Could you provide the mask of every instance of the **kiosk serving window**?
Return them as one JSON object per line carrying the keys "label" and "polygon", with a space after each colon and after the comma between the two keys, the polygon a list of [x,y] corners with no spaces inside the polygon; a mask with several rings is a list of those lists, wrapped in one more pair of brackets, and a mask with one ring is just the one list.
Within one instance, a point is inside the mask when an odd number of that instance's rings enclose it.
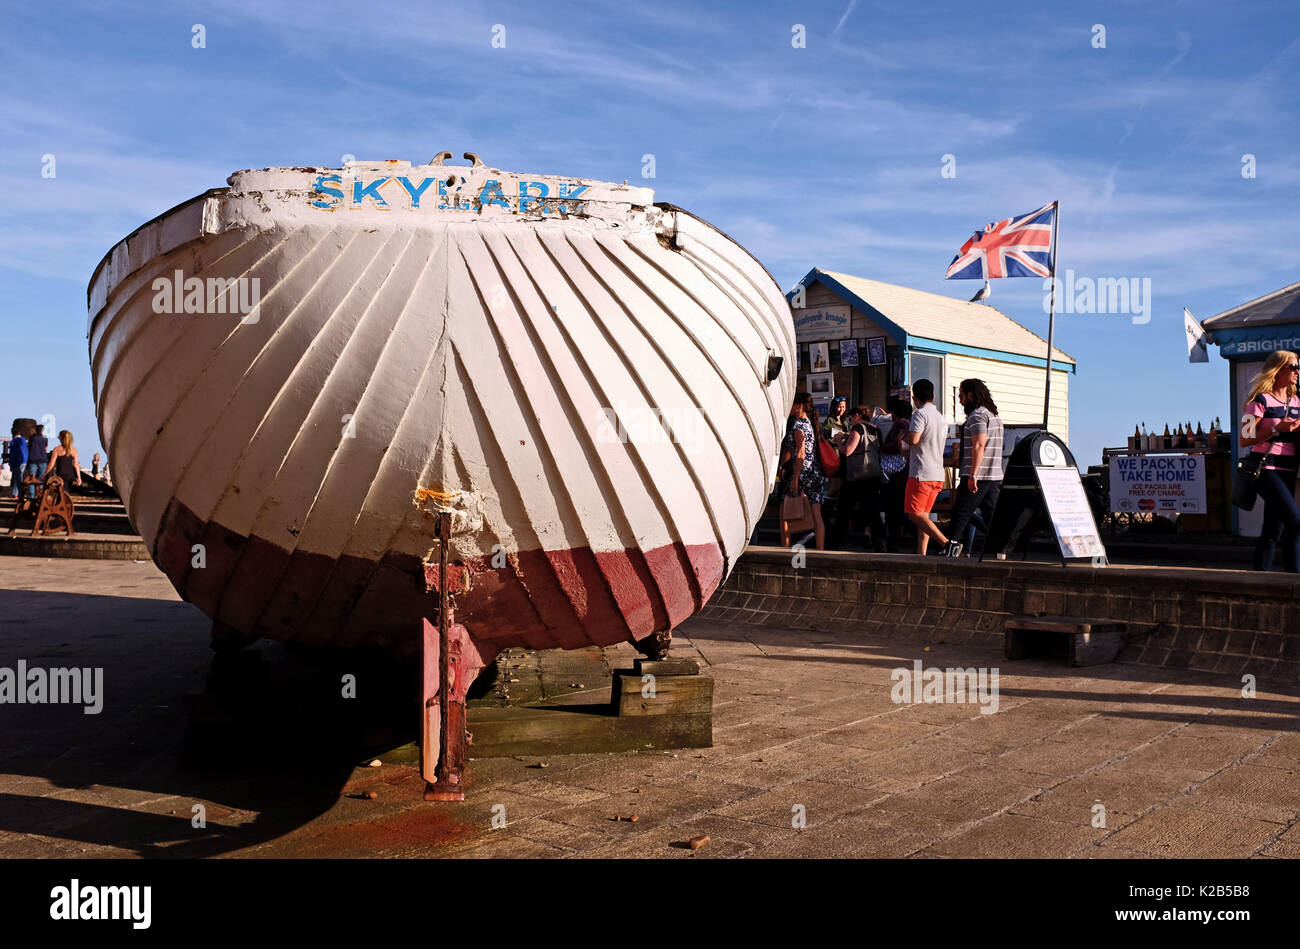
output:
{"label": "kiosk serving window", "polygon": [[909,382],[913,383],[920,379],[928,379],[934,383],[936,407],[941,414],[948,415],[945,397],[946,391],[944,373],[944,361],[942,356],[938,355],[918,353],[909,353],[910,362]]}

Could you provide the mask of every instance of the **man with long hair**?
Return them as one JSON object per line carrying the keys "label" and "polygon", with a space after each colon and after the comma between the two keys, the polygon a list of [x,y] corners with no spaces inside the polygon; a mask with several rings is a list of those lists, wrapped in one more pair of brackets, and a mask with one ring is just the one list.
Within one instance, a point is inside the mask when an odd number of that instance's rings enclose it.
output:
{"label": "man with long hair", "polygon": [[960,453],[959,481],[955,493],[948,536],[957,541],[963,540],[973,517],[978,510],[986,524],[991,522],[1003,480],[1002,450],[1003,446],[1003,424],[988,387],[981,379],[965,379],[960,383],[958,398],[966,414],[959,447]]}

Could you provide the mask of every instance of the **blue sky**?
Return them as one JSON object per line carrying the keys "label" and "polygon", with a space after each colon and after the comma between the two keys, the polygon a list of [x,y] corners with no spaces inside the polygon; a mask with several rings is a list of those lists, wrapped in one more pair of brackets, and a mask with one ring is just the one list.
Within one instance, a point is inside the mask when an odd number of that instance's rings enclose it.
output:
{"label": "blue sky", "polygon": [[[1084,466],[1143,421],[1150,425],[1230,416],[1226,364],[1213,348],[1210,365],[1187,365],[1181,313],[1184,304],[1202,318],[1300,279],[1300,8],[1292,2],[1180,2],[1012,5],[887,2],[638,3],[628,0],[564,3],[232,2],[4,4],[0,21],[0,285],[1,417],[50,415],[75,434],[85,462],[98,447],[85,342],[85,285],[103,253],[141,223],[248,166],[339,164],[343,156],[425,162],[439,151],[475,151],[496,168],[651,183],[659,199],[683,206],[729,233],[760,258],[787,290],[814,265],[968,299],[979,284],[941,279],[959,244],[983,223],[1061,201],[1058,266],[1082,277],[1150,277],[1154,310],[1146,326],[1123,315],[1058,315],[1057,343],[1080,363],[1071,385],[1071,446]],[[991,303],[1045,336],[1042,282],[1022,279],[995,282]],[[1242,155],[1255,155],[1257,178],[1242,178]],[[655,155],[655,180],[640,180],[645,154]],[[940,176],[943,155],[956,156],[956,178]],[[1106,48],[1092,47],[1094,23],[1106,27]],[[190,44],[195,23],[206,29],[206,49]],[[794,24],[806,27],[806,49],[791,44]],[[40,175],[46,154],[56,158],[56,178]],[[495,24],[505,26],[505,49],[491,46]]]}

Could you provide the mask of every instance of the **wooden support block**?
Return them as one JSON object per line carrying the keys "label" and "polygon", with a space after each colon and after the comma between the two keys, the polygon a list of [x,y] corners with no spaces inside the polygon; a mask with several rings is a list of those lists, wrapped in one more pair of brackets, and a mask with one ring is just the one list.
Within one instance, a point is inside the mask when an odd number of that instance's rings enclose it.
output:
{"label": "wooden support block", "polygon": [[475,757],[591,753],[712,746],[713,678],[699,674],[693,662],[694,674],[670,675],[622,670],[614,673],[608,699],[582,702],[583,694],[570,695],[543,705],[497,707],[472,705],[468,710],[468,725],[473,737],[470,753]]}
{"label": "wooden support block", "polygon": [[1059,655],[1072,666],[1085,666],[1112,662],[1126,644],[1127,628],[1126,623],[1071,617],[1049,616],[1014,616],[1006,619],[1004,626],[1004,653],[1007,659],[1020,659],[1035,655]]}
{"label": "wooden support block", "polygon": [[476,758],[528,755],[536,756],[631,751],[712,746],[712,713],[621,717],[611,713],[608,705],[597,706],[484,708],[469,708],[469,727],[474,739],[469,752]]}
{"label": "wooden support block", "polygon": [[679,676],[629,673],[625,672],[614,672],[611,704],[620,718],[642,716],[711,714],[713,691],[713,679],[707,676],[693,675]]}
{"label": "wooden support block", "polygon": [[639,657],[634,663],[634,673],[639,676],[647,674],[658,676],[669,675],[699,675],[699,667],[696,661],[689,659],[669,659],[653,660]]}

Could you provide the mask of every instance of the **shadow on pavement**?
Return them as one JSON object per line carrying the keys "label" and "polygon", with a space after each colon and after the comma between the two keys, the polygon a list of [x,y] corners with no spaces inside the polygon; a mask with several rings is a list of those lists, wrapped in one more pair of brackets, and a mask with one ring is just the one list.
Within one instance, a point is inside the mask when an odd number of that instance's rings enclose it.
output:
{"label": "shadow on pavement", "polygon": [[[14,668],[23,659],[28,668],[102,668],[103,711],[89,716],[80,705],[0,704],[0,830],[133,850],[143,856],[193,857],[221,855],[280,837],[319,817],[338,803],[357,765],[383,751],[416,739],[419,703],[419,667],[379,651],[315,649],[261,641],[243,652],[215,654],[209,647],[208,620],[188,604],[142,597],[99,596],[6,589],[7,621],[0,623],[0,667]],[[206,831],[193,827],[191,802],[206,802]],[[59,790],[40,785],[40,797],[22,776],[45,778]],[[223,820],[238,812],[254,812],[256,818],[241,825]]]}

